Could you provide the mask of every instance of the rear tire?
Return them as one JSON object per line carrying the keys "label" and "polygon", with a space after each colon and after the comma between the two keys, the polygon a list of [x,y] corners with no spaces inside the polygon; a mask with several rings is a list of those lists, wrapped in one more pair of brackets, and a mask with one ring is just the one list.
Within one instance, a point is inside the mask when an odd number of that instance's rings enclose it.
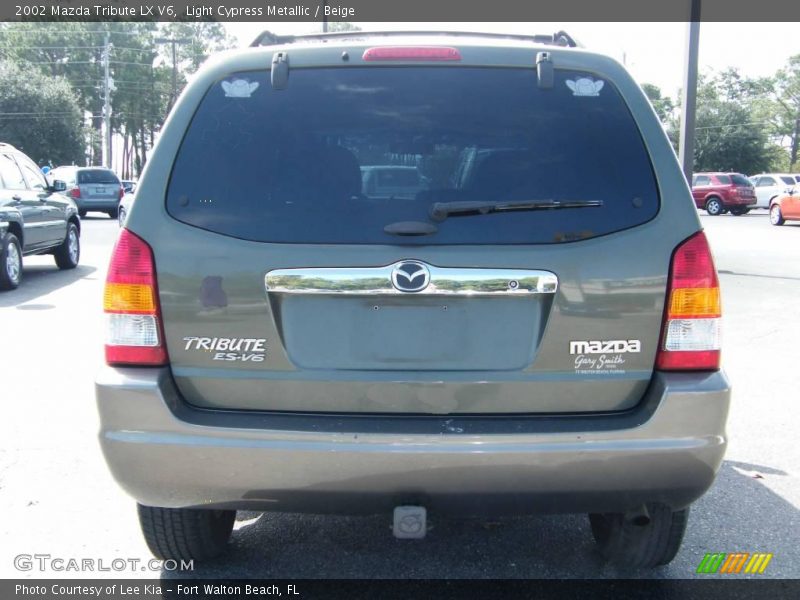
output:
{"label": "rear tire", "polygon": [[744,208],[734,208],[730,209],[731,214],[735,216],[741,216],[748,213],[750,209]]}
{"label": "rear tire", "polygon": [[769,215],[770,223],[775,226],[780,226],[784,224],[785,220],[780,209],[780,205],[774,203],[769,210]]}
{"label": "rear tire", "polygon": [[664,504],[647,504],[650,520],[647,525],[637,525],[625,519],[623,514],[590,514],[589,518],[593,535],[604,558],[617,566],[629,568],[649,568],[670,563],[680,548],[688,519],[689,509],[674,511]]}
{"label": "rear tire", "polygon": [[224,551],[231,534],[236,514],[234,510],[188,509],[179,509],[143,506],[138,504],[138,514],[141,528],[146,542],[153,555],[163,560],[206,560],[216,557]]}
{"label": "rear tire", "polygon": [[78,210],[80,218],[82,218],[86,217],[87,213],[87,211],[83,209]]}
{"label": "rear tire", "polygon": [[719,198],[713,197],[706,202],[705,209],[709,215],[713,216],[717,216],[721,214],[724,209],[722,204]]}
{"label": "rear tire", "polygon": [[73,223],[68,223],[67,234],[61,245],[55,250],[54,255],[56,264],[61,270],[74,269],[78,265],[80,257],[80,238],[77,226]]}
{"label": "rear tire", "polygon": [[0,242],[0,290],[12,290],[18,287],[22,279],[22,250],[18,239],[14,234],[8,233]]}
{"label": "rear tire", "polygon": [[116,208],[107,211],[108,216],[113,219],[117,219],[118,217],[118,209]]}

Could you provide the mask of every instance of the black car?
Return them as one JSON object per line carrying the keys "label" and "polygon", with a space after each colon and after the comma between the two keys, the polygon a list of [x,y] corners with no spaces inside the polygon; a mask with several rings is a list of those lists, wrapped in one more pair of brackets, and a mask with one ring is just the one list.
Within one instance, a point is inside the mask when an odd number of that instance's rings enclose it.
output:
{"label": "black car", "polygon": [[0,291],[17,288],[22,278],[22,260],[24,255],[53,254],[57,265],[60,269],[72,269],[78,265],[80,254],[80,221],[77,207],[71,199],[59,193],[66,189],[66,184],[60,180],[54,180],[50,186],[41,171],[31,159],[11,145],[0,143]]}

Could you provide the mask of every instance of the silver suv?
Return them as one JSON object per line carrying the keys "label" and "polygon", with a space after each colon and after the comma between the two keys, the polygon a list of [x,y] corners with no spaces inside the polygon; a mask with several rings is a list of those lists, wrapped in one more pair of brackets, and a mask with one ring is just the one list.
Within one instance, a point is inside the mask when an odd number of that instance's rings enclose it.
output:
{"label": "silver suv", "polygon": [[[104,298],[107,317],[106,366],[97,379],[102,449],[115,478],[139,504],[140,522],[149,547],[158,557],[206,559],[223,552],[238,510],[391,513],[397,537],[422,537],[428,509],[452,514],[587,512],[602,554],[621,565],[647,567],[670,562],[680,547],[690,505],[710,487],[724,454],[730,385],[720,368],[720,304],[717,274],[685,178],[648,99],[619,62],[577,47],[566,34],[529,37],[453,34],[402,35],[357,33],[297,38],[260,37],[255,47],[213,59],[191,82],[177,103],[141,178],[134,202],[113,254]],[[424,183],[414,193],[382,194],[364,186],[362,166],[413,166]]]}
{"label": "silver suv", "polygon": [[119,178],[112,170],[101,167],[88,167],[62,166],[54,169],[49,173],[51,178],[65,181],[67,186],[66,194],[73,199],[77,206],[81,217],[85,217],[88,212],[104,212],[114,219],[118,218],[118,208],[124,193],[124,188]]}

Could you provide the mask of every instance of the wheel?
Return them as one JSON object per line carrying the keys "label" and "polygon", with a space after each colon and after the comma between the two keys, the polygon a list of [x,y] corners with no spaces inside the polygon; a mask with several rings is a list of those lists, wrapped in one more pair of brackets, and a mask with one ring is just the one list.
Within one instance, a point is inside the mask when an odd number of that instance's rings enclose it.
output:
{"label": "wheel", "polygon": [[22,277],[22,250],[18,239],[14,234],[8,233],[0,242],[0,290],[7,290],[16,289],[20,284]]}
{"label": "wheel", "polygon": [[118,223],[120,227],[124,226],[126,216],[126,212],[124,208],[120,208],[118,212]]}
{"label": "wheel", "polygon": [[143,506],[139,504],[138,509],[139,522],[146,542],[153,555],[161,559],[186,560],[203,560],[215,557],[223,552],[231,534],[236,514],[235,510],[181,509]]}
{"label": "wheel", "polygon": [[113,208],[115,209],[108,210],[107,213],[111,219],[116,219],[118,218],[118,208]]}
{"label": "wheel", "polygon": [[650,521],[646,524],[637,524],[624,518],[623,514],[590,514],[589,518],[593,535],[604,558],[618,566],[630,568],[650,568],[668,563],[673,560],[681,545],[688,519],[689,509],[673,511],[664,504],[647,504]]}
{"label": "wheel", "polygon": [[723,211],[723,206],[720,200],[715,197],[711,197],[707,202],[705,208],[709,215],[714,216],[720,215]]}
{"label": "wheel", "polygon": [[730,209],[731,214],[735,216],[741,216],[749,212],[749,209],[745,208],[734,208]]}
{"label": "wheel", "polygon": [[86,217],[87,213],[87,211],[83,209],[79,209],[79,216],[82,218]]}
{"label": "wheel", "polygon": [[781,209],[779,204],[773,204],[769,210],[769,217],[771,225],[780,226],[785,223],[785,219],[782,215]]}
{"label": "wheel", "polygon": [[67,234],[61,245],[55,250],[54,255],[56,265],[62,270],[75,268],[78,265],[80,257],[80,236],[76,225],[72,222],[68,223]]}

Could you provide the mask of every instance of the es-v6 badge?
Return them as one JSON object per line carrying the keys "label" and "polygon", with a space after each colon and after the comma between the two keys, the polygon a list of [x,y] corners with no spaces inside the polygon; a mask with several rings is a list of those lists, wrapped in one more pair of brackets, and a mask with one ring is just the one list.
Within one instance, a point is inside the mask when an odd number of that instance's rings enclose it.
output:
{"label": "es-v6 badge", "polygon": [[185,343],[185,351],[202,351],[213,353],[212,360],[232,362],[264,362],[266,353],[266,339],[260,338],[196,337],[191,336],[182,338]]}

